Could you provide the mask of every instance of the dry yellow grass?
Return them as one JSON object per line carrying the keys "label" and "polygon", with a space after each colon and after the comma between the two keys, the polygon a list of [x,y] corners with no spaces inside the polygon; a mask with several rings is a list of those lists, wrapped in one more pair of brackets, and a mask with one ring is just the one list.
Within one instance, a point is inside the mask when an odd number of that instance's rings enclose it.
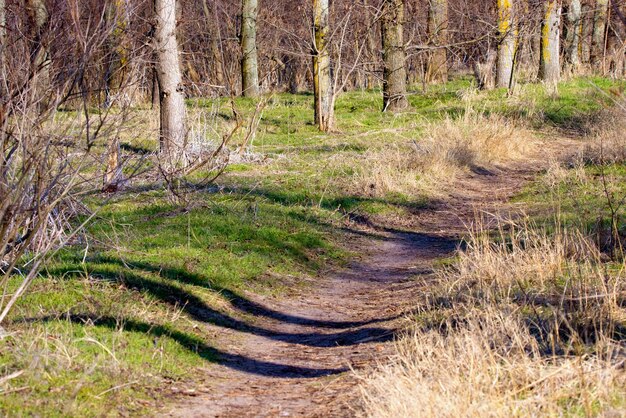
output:
{"label": "dry yellow grass", "polygon": [[595,164],[609,164],[622,163],[626,162],[626,102],[623,102],[617,111],[605,112],[598,123],[593,128],[593,134],[591,140],[586,146],[582,153],[583,162]]}
{"label": "dry yellow grass", "polygon": [[424,129],[424,136],[410,145],[404,144],[393,144],[381,149],[371,150],[360,156],[360,162],[354,166],[360,167],[353,179],[353,191],[359,194],[377,197],[383,197],[392,193],[400,193],[413,196],[418,190],[434,193],[442,184],[448,184],[464,171],[477,168],[486,168],[494,164],[517,159],[527,154],[536,142],[532,133],[518,124],[497,115],[487,115],[468,109],[463,117],[454,119],[449,117],[444,120],[430,123]]}
{"label": "dry yellow grass", "polygon": [[626,311],[621,301],[626,293],[625,276],[626,263],[609,268],[600,262],[600,253],[586,237],[575,231],[560,230],[552,235],[528,226],[507,224],[500,228],[500,236],[494,240],[481,230],[472,233],[457,262],[440,273],[441,287],[423,311],[416,329],[397,343],[397,356],[369,376],[363,377],[362,392],[364,415],[372,417],[486,417],[586,415],[620,416],[626,403],[625,345],[614,337],[622,332],[626,323]]}
{"label": "dry yellow grass", "polygon": [[391,364],[381,367],[373,377],[367,378],[361,392],[367,417],[497,417],[560,416],[566,414],[591,416],[618,410],[613,404],[617,398],[624,399],[626,380],[623,363],[615,360],[619,353],[617,345],[606,345],[601,356],[552,358],[543,356],[535,340],[524,323],[516,315],[498,310],[477,312],[477,316],[447,334],[435,330],[418,332],[398,342],[398,356]]}

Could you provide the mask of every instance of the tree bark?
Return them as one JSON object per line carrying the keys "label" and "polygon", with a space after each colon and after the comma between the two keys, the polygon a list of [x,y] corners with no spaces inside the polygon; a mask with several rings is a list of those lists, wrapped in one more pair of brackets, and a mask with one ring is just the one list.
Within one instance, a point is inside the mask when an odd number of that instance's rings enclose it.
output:
{"label": "tree bark", "polygon": [[314,97],[315,117],[315,121],[321,132],[330,132],[334,126],[334,112],[330,58],[328,41],[329,29],[329,0],[313,0],[314,12],[314,30],[313,63]]}
{"label": "tree bark", "polygon": [[403,25],[404,23],[404,0],[384,0],[381,24],[381,29],[383,45],[383,59],[384,63],[383,78],[383,111],[399,111],[404,109],[409,105],[406,96],[406,55],[404,47]]}
{"label": "tree bark", "polygon": [[0,98],[3,94],[4,90],[4,84],[6,75],[5,72],[5,59],[6,37],[6,9],[5,0],[0,0]]}
{"label": "tree bark", "polygon": [[582,64],[586,64],[590,63],[591,57],[591,48],[593,28],[593,14],[594,14],[592,6],[587,2],[583,2],[581,7],[582,9],[582,18],[581,41],[581,52],[580,56]]}
{"label": "tree bark", "polygon": [[427,82],[435,83],[439,82],[444,83],[448,81],[447,51],[445,47],[448,43],[448,0],[429,0],[428,19],[428,32],[430,44],[434,48],[429,54],[426,74]]}
{"label": "tree bark", "polygon": [[26,5],[29,18],[32,28],[31,38],[33,41],[31,51],[31,64],[33,67],[33,71],[36,76],[36,82],[33,84],[42,96],[44,90],[49,87],[50,77],[50,73],[49,52],[47,43],[44,39],[44,30],[49,18],[48,11],[44,0],[27,0]]}
{"label": "tree bark", "polygon": [[559,0],[546,0],[544,7],[544,18],[542,24],[539,78],[547,84],[552,89],[556,89],[556,85],[560,80],[561,75],[560,56],[560,33],[561,5]]}
{"label": "tree bark", "polygon": [[474,66],[474,73],[477,83],[479,90],[492,90],[495,86],[495,82],[494,67],[496,66],[497,58],[497,53],[492,50],[488,50],[486,57],[484,62],[475,61]]}
{"label": "tree bark", "polygon": [[156,65],[157,78],[159,86],[160,120],[160,145],[161,151],[171,161],[184,156],[184,144],[186,136],[184,90],[182,82],[178,45],[176,37],[176,0],[154,0],[156,16],[155,41],[155,46],[157,58]]}
{"label": "tree bark", "polygon": [[219,23],[217,20],[216,10],[214,8],[212,13],[208,5],[207,0],[203,0],[202,4],[203,6],[203,12],[206,20],[210,41],[210,45],[211,57],[213,61],[213,74],[215,82],[219,86],[224,86],[225,84],[223,69],[223,62],[222,51],[220,45],[220,36]]}
{"label": "tree bark", "polygon": [[107,67],[105,74],[105,107],[112,106],[117,94],[118,100],[124,83],[126,68],[129,58],[129,48],[127,43],[126,34],[129,24],[125,0],[113,0],[107,6],[106,15],[107,25],[113,29],[107,43],[108,54]]}
{"label": "tree bark", "polygon": [[259,86],[257,49],[256,40],[257,27],[258,5],[257,0],[242,0],[241,40],[242,62],[241,60],[242,80],[242,91],[244,97],[257,97],[259,93]]}
{"label": "tree bark", "polygon": [[594,12],[591,51],[591,62],[594,67],[597,70],[604,72],[605,70],[605,51],[606,43],[605,45],[608,11],[608,0],[596,0],[596,4]]}
{"label": "tree bark", "polygon": [[498,47],[496,83],[498,87],[507,88],[512,87],[515,56],[516,42],[516,32],[514,16],[514,8],[512,0],[497,0],[498,21],[499,43]]}
{"label": "tree bark", "polygon": [[565,50],[566,62],[566,68],[568,72],[575,73],[581,65],[581,42],[583,25],[582,27],[582,6],[580,0],[570,0],[568,7],[566,16],[567,20],[566,31],[567,29]]}
{"label": "tree bark", "polygon": [[[123,93],[126,68],[129,58],[129,48],[127,42],[128,17],[125,0],[115,0],[108,4],[106,12],[107,23],[112,29],[108,42],[109,55],[105,80],[105,107],[113,106],[116,100],[120,100]],[[122,170],[120,160],[120,143],[118,134],[109,135],[107,150],[107,164],[103,182],[104,191],[113,192],[117,190],[122,179]]]}

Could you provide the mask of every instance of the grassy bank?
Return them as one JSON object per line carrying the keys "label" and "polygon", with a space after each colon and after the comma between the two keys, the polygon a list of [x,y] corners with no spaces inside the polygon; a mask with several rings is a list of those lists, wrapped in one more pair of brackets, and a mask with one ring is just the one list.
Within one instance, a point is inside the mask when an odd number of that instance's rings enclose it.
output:
{"label": "grassy bank", "polygon": [[[168,195],[149,172],[137,177],[126,189],[110,199],[94,194],[81,202],[90,210],[100,209],[88,231],[58,255],[18,305],[6,325],[8,336],[0,341],[0,375],[6,376],[0,387],[0,409],[5,415],[17,410],[23,415],[70,416],[93,416],[145,413],[198,383],[201,369],[209,367],[225,356],[219,329],[255,330],[248,291],[272,297],[288,296],[290,289],[315,286],[315,278],[327,268],[349,259],[350,228],[365,221],[394,226],[410,224],[411,214],[428,205],[431,198],[445,198],[447,185],[473,168],[523,157],[530,142],[550,135],[588,133],[584,123],[612,103],[608,97],[624,89],[621,83],[602,79],[578,79],[562,84],[559,98],[548,97],[539,86],[527,86],[511,98],[502,90],[479,93],[464,78],[410,95],[411,110],[396,116],[379,112],[383,102],[378,92],[352,92],[341,95],[337,105],[338,133],[321,136],[311,122],[312,96],[278,94],[268,100],[251,148],[212,185],[185,189],[185,204],[168,202]],[[234,122],[225,101],[188,100],[190,113],[197,115],[193,132],[222,132]],[[142,159],[144,150],[154,150],[149,110],[138,110],[123,148],[125,157],[132,161]],[[245,117],[256,107],[252,101],[241,99],[235,104]],[[540,189],[527,192],[543,201]],[[243,138],[238,135],[231,145],[234,149]]]}

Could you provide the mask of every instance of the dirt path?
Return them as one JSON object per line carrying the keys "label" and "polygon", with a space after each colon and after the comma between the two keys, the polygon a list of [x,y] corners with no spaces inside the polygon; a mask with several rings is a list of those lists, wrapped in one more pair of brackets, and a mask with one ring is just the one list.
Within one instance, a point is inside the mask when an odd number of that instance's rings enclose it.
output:
{"label": "dirt path", "polygon": [[358,250],[363,256],[343,270],[328,273],[315,287],[283,300],[257,298],[239,302],[241,310],[251,314],[247,321],[252,325],[242,331],[220,329],[219,333],[231,342],[221,364],[206,370],[206,382],[200,395],[186,397],[176,406],[166,412],[166,416],[187,417],[347,416],[355,414],[348,405],[355,397],[356,378],[347,370],[368,367],[393,349],[391,343],[405,316],[427,292],[434,262],[454,252],[467,223],[472,221],[477,211],[494,209],[500,206],[537,174],[537,166],[535,162],[511,168],[480,171],[460,181],[451,197],[415,215],[411,222],[412,232],[369,227],[353,232],[353,248]]}

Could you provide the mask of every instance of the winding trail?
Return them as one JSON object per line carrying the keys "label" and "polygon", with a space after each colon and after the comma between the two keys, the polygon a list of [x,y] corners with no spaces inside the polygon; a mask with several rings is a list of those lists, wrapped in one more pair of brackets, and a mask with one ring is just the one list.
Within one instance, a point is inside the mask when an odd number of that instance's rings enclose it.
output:
{"label": "winding trail", "polygon": [[[433,203],[429,208],[415,213],[408,229],[415,232],[364,225],[353,230],[351,248],[362,256],[342,270],[327,272],[313,287],[279,300],[255,296],[251,299],[238,301],[240,310],[248,313],[245,320],[252,324],[254,331],[228,330],[209,325],[207,330],[227,342],[222,362],[205,370],[203,390],[179,399],[176,405],[163,412],[164,417],[260,417],[293,416],[321,417],[354,415],[357,379],[349,369],[366,369],[393,352],[393,338],[402,329],[404,318],[425,297],[435,261],[454,253],[466,228],[478,212],[511,209],[505,203],[545,166],[539,159],[507,168],[495,168],[491,171],[481,170],[458,181],[449,199]],[[573,144],[560,141],[546,146],[561,154]]]}

